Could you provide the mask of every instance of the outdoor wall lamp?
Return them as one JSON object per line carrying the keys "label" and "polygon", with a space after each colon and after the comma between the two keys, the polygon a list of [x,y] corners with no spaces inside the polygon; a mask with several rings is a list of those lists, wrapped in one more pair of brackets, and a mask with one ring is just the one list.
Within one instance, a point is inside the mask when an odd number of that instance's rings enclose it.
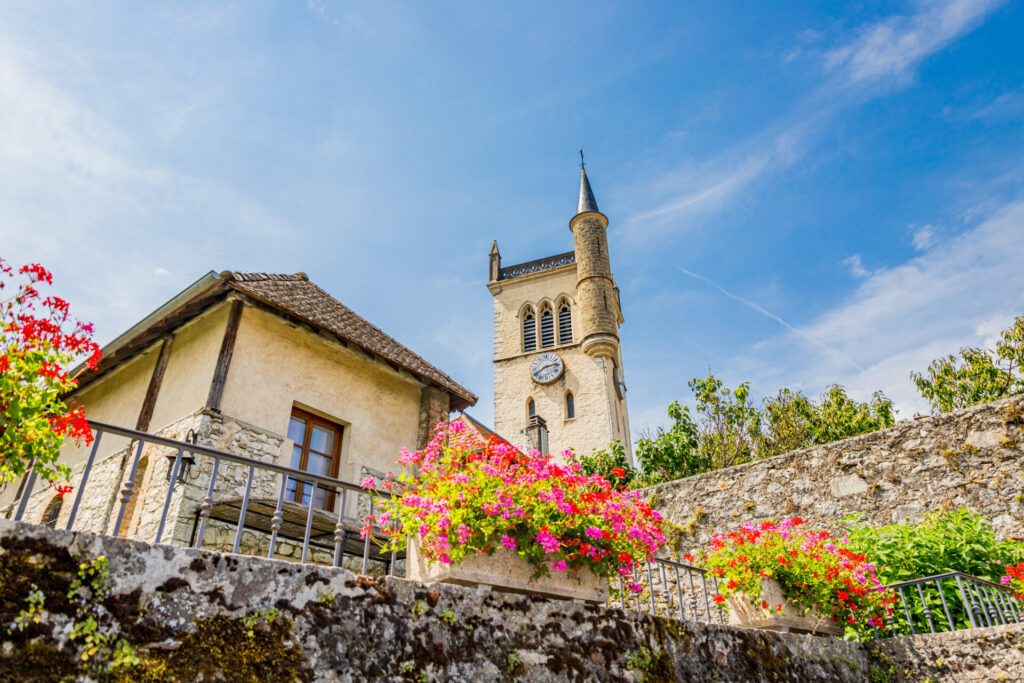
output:
{"label": "outdoor wall lamp", "polygon": [[[179,468],[176,479],[178,483],[185,483],[191,473],[191,470],[196,461],[194,454],[184,449],[180,462]],[[172,453],[165,456],[168,461],[167,478],[170,482],[174,467],[174,462],[178,453]],[[185,439],[186,443],[195,445],[198,440],[198,436],[194,430],[190,429]]]}

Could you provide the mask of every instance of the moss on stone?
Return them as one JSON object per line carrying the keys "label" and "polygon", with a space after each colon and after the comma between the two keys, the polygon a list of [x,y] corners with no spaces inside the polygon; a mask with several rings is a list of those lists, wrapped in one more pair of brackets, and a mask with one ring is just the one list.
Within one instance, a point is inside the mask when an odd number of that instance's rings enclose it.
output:
{"label": "moss on stone", "polygon": [[300,647],[291,641],[292,625],[290,620],[277,616],[269,618],[263,613],[239,618],[220,616],[197,620],[195,630],[180,640],[178,646],[169,650],[139,651],[141,664],[122,670],[115,679],[119,682],[149,682],[210,680],[253,681],[305,681],[313,679],[311,672],[305,667]]}

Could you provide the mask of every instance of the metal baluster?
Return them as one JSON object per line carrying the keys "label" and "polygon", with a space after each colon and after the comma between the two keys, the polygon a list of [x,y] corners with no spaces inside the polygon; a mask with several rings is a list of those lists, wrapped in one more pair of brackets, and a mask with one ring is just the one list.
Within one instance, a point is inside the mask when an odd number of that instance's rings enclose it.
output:
{"label": "metal baluster", "polygon": [[[705,601],[706,614],[707,618],[707,623],[712,623],[713,619],[711,610],[711,606],[708,591],[707,577],[705,573],[701,572],[700,575],[703,587],[703,593]],[[691,587],[692,585],[692,570],[687,570],[691,572]]]}
{"label": "metal baluster", "polygon": [[183,455],[183,449],[179,446],[169,474],[168,489],[165,499],[155,540],[154,542],[158,544],[161,542],[175,486],[177,479],[178,472]]}
{"label": "metal baluster", "polygon": [[393,549],[390,554],[388,573],[389,576],[394,576],[394,567],[396,559],[396,553]]}
{"label": "metal baluster", "polygon": [[[364,576],[367,574],[371,540],[372,538],[372,527],[371,522],[367,520],[365,526],[367,527],[364,542],[363,554],[361,568],[361,572]],[[370,498],[369,518],[372,519],[374,515],[374,500],[372,496]]]}
{"label": "metal baluster", "polygon": [[1015,616],[1016,621],[1019,623],[1024,623],[1024,602],[1019,600],[1011,593],[1008,598],[1012,608],[1012,611]]}
{"label": "metal baluster", "polygon": [[656,615],[657,613],[654,592],[654,581],[650,562],[647,562],[646,567],[649,585],[649,600],[651,608],[651,614]]}
{"label": "metal baluster", "polygon": [[916,584],[918,594],[922,603],[922,609],[931,633],[935,633],[935,628],[930,609],[928,605],[920,582]]}
{"label": "metal baluster", "polygon": [[[717,610],[719,618],[719,623],[725,624],[725,617],[724,610]],[[719,592],[719,590],[717,578],[712,577],[712,583],[716,596]]]}
{"label": "metal baluster", "polygon": [[636,599],[636,611],[642,611],[642,607],[640,595],[639,593],[633,593],[632,586],[638,584],[638,575],[635,562],[631,567],[632,573],[632,581],[630,589],[630,593],[634,595]]}
{"label": "metal baluster", "polygon": [[312,481],[312,491],[309,503],[300,563],[305,564],[308,556],[314,512],[316,503],[316,498],[318,487],[318,482]]}
{"label": "metal baluster", "polygon": [[347,489],[342,488],[341,497],[334,537],[335,539],[335,544],[334,567],[341,566],[344,552],[344,543],[346,539],[346,531],[344,525],[344,517],[347,501]]}
{"label": "metal baluster", "polygon": [[985,585],[984,588],[989,598],[991,614],[992,614],[994,622],[998,622],[1004,626],[1007,622],[999,607],[998,600],[998,591],[990,586]]}
{"label": "metal baluster", "polygon": [[37,473],[34,468],[34,460],[28,475],[25,488],[22,493],[14,519],[16,521],[22,521],[24,514],[26,510],[28,501],[33,490],[37,476]]}
{"label": "metal baluster", "polygon": [[133,495],[138,464],[140,460],[143,447],[146,442],[146,439],[140,439],[138,445],[127,480],[122,491],[122,498],[113,533],[115,535],[119,534],[127,509],[128,504],[131,500]]}
{"label": "metal baluster", "polygon": [[984,626],[991,626],[988,616],[984,608],[983,600],[977,590],[977,586],[972,579],[967,584],[968,591],[971,595],[972,607],[975,611],[975,616],[979,627]]}
{"label": "metal baluster", "polygon": [[939,595],[951,631],[956,631],[956,626],[953,620],[946,600],[944,594],[941,579],[937,579],[935,582],[938,587]]}
{"label": "metal baluster", "polygon": [[904,595],[902,585],[897,590],[902,605],[903,605],[906,616],[908,620],[908,624],[912,634],[916,634],[911,613],[910,613],[907,601]]}
{"label": "metal baluster", "polygon": [[253,480],[255,468],[254,465],[250,465],[248,471],[244,493],[239,515],[232,553],[238,554],[243,534]]}
{"label": "metal baluster", "polygon": [[671,596],[667,580],[667,573],[664,564],[659,562],[658,564],[660,572],[662,590],[665,595],[665,616],[669,616],[671,605]]}
{"label": "metal baluster", "polygon": [[979,594],[983,608],[986,612],[986,615],[990,626],[998,625],[998,621],[991,603],[991,597],[988,593],[986,587],[982,584],[976,582],[976,588]]}
{"label": "metal baluster", "polygon": [[202,548],[207,524],[213,505],[213,496],[219,469],[220,457],[215,457],[207,492],[200,506],[200,511],[199,516],[200,520],[197,532],[195,547]]}
{"label": "metal baluster", "polygon": [[65,529],[69,531],[72,530],[86,486],[98,449],[103,432],[97,430],[93,445],[83,470],[82,476]]}
{"label": "metal baluster", "polygon": [[283,522],[283,514],[282,509],[287,486],[288,476],[282,472],[278,497],[274,513],[271,523],[271,536],[268,551],[268,559],[273,559],[278,534]]}
{"label": "metal baluster", "polygon": [[[691,612],[693,615],[694,621],[699,621],[698,615],[697,602],[693,577],[693,569],[686,569],[690,586],[690,591],[689,596]],[[710,613],[708,616],[708,620],[710,623]],[[705,592],[705,601],[707,601],[707,597]]]}
{"label": "metal baluster", "polygon": [[674,565],[675,580],[679,605],[679,614],[680,620],[685,621],[685,613],[683,603],[682,587],[679,572],[679,566]]}
{"label": "metal baluster", "polygon": [[625,597],[625,588],[621,573],[618,578],[619,583],[620,601],[620,606],[623,610],[626,608]]}
{"label": "metal baluster", "polygon": [[972,606],[972,603],[968,599],[964,584],[959,573],[955,577],[961,598],[963,607],[967,615],[971,629],[976,627]]}

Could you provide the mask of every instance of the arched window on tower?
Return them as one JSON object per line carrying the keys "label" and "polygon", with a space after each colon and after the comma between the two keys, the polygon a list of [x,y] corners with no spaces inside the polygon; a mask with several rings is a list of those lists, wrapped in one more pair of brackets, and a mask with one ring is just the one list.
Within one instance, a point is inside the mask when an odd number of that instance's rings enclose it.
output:
{"label": "arched window on tower", "polygon": [[572,392],[566,392],[565,397],[565,419],[575,419],[575,412],[574,397]]}
{"label": "arched window on tower", "polygon": [[564,301],[559,305],[558,322],[559,345],[563,345],[573,342],[572,323],[572,317],[570,305],[568,301]]}
{"label": "arched window on tower", "polygon": [[63,501],[60,496],[55,496],[49,503],[44,511],[41,522],[43,526],[55,528],[59,517]]}
{"label": "arched window on tower", "polygon": [[535,417],[536,415],[536,405],[534,400],[532,397],[528,399],[527,406],[527,410],[528,418]]}
{"label": "arched window on tower", "polygon": [[524,352],[531,352],[536,350],[537,343],[536,330],[536,319],[532,309],[527,309],[523,317],[523,322],[522,329],[523,335],[522,346]]}
{"label": "arched window on tower", "polygon": [[545,305],[541,312],[541,319],[540,323],[541,329],[541,348],[549,348],[555,345],[554,317],[552,309],[549,305]]}

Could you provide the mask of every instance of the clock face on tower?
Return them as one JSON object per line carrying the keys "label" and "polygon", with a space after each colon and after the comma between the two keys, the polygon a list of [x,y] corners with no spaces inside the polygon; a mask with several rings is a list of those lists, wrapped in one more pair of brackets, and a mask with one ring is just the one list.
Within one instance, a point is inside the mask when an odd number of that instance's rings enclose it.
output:
{"label": "clock face on tower", "polygon": [[547,384],[552,382],[560,377],[564,369],[564,365],[562,360],[558,355],[548,352],[539,355],[532,361],[530,369],[531,375],[535,382],[542,384]]}

